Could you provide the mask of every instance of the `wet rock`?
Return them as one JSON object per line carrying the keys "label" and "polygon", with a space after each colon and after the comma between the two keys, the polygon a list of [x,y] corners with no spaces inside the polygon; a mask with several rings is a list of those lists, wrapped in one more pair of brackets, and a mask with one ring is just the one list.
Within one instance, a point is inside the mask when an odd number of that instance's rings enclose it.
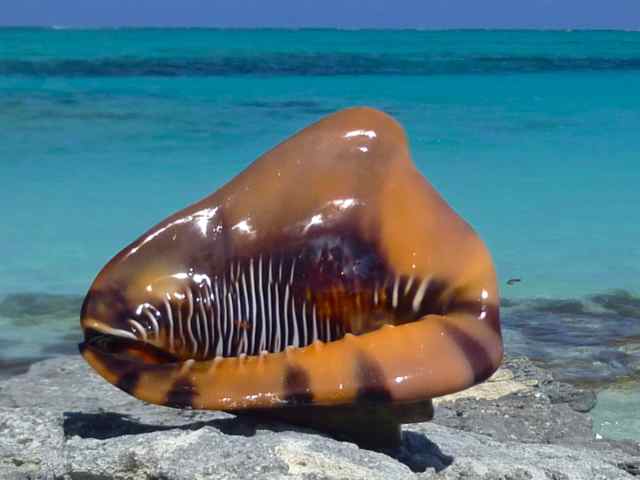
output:
{"label": "wet rock", "polygon": [[590,411],[596,406],[596,396],[594,392],[590,390],[579,389],[567,384],[559,382],[552,382],[544,387],[544,391],[552,403],[556,404],[561,403],[566,403],[574,411],[585,413]]}
{"label": "wet rock", "polygon": [[179,479],[196,478],[411,479],[560,479],[633,478],[640,464],[640,444],[593,439],[589,416],[570,407],[580,395],[568,387],[557,386],[549,374],[525,359],[511,359],[485,386],[469,390],[467,395],[446,397],[436,405],[436,422],[405,425],[402,445],[398,450],[380,452],[372,451],[307,430],[226,413],[178,410],[148,405],[125,394],[103,381],[76,355],[35,363],[27,373],[0,383],[0,478],[130,479],[145,478]]}

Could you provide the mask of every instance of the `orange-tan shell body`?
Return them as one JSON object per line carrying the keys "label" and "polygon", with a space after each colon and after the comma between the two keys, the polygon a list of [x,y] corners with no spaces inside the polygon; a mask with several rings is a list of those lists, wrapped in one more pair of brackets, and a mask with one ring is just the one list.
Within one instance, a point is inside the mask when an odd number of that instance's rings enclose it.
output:
{"label": "orange-tan shell body", "polygon": [[83,356],[105,379],[144,401],[164,405],[233,411],[298,406],[345,406],[365,400],[390,404],[412,404],[466,388],[487,378],[500,364],[502,352],[496,279],[490,255],[472,228],[449,207],[412,164],[403,128],[386,114],[367,108],[354,108],[335,113],[306,128],[261,157],[218,191],[162,221],[116,255],[97,276],[83,304],[81,323],[87,337],[81,348]]}

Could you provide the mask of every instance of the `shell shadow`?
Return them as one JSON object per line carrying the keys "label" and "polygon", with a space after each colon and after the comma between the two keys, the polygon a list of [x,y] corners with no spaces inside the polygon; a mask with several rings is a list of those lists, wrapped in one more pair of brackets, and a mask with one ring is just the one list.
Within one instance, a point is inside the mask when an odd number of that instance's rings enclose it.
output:
{"label": "shell shadow", "polygon": [[[197,430],[206,426],[210,426],[219,430],[227,435],[235,435],[249,437],[254,436],[258,429],[276,432],[291,431],[317,433],[313,430],[290,425],[278,421],[270,422],[260,419],[244,415],[228,418],[214,419],[206,421],[197,421],[181,425],[161,425],[142,422],[129,415],[113,412],[105,412],[89,413],[73,411],[66,411],[63,418],[63,427],[65,438],[76,436],[101,440],[105,440],[125,435],[135,435],[176,429],[185,430]],[[454,458],[442,452],[439,446],[420,433],[404,431],[402,435],[402,441],[400,447],[393,449],[378,449],[377,451],[393,458],[409,467],[413,472],[423,472],[431,468],[438,472],[445,469],[453,462]]]}
{"label": "shell shadow", "polygon": [[382,451],[409,467],[414,472],[418,473],[426,471],[428,469],[433,469],[437,472],[444,470],[454,462],[454,457],[443,452],[438,445],[427,438],[424,434],[410,431],[402,431],[402,442],[399,448],[392,451]]}
{"label": "shell shadow", "polygon": [[65,438],[75,436],[104,440],[125,435],[135,435],[154,432],[178,429],[183,430],[197,430],[206,426],[211,426],[228,435],[253,436],[256,432],[256,426],[237,418],[225,418],[206,421],[200,421],[179,425],[163,425],[144,423],[128,415],[112,412],[87,413],[81,412],[64,412],[63,427]]}

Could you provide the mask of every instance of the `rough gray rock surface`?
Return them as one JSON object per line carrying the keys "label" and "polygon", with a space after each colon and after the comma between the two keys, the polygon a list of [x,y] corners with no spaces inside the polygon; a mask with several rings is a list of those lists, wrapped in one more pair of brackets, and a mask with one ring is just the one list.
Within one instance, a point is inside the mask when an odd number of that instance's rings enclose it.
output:
{"label": "rough gray rock surface", "polygon": [[247,479],[254,478],[345,479],[541,479],[550,480],[579,479],[640,478],[640,444],[592,438],[590,417],[583,412],[594,405],[589,392],[554,382],[548,373],[535,367],[524,358],[505,362],[510,377],[522,387],[501,398],[475,399],[470,397],[445,399],[437,405],[435,422],[405,426],[403,445],[398,451],[374,452],[309,431],[280,424],[264,424],[253,419],[216,412],[179,411],[145,404],[119,391],[94,374],[80,357],[70,356],[37,363],[25,374],[0,383],[0,479],[82,479],[95,480],[118,479]]}
{"label": "rough gray rock surface", "polygon": [[528,359],[511,359],[504,362],[504,367],[513,373],[513,381],[526,385],[527,389],[492,400],[472,398],[461,398],[451,403],[447,402],[441,403],[435,422],[455,429],[479,433],[501,441],[516,441],[530,443],[584,444],[592,441],[592,425],[590,417],[582,414],[592,409],[595,404],[595,395],[592,391],[578,389],[569,385],[554,381],[550,373],[535,366]]}

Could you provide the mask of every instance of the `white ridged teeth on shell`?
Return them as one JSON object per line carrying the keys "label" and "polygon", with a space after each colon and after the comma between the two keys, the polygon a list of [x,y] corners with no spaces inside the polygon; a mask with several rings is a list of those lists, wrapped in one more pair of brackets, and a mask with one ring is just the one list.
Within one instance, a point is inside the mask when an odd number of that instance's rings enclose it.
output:
{"label": "white ridged teeth on shell", "polygon": [[[306,347],[318,341],[328,343],[344,337],[353,328],[362,332],[359,318],[370,315],[409,316],[419,317],[432,299],[427,299],[430,279],[379,272],[369,280],[342,280],[343,269],[335,283],[316,291],[312,285],[303,282],[310,277],[308,261],[317,262],[319,253],[306,257],[299,254],[289,256],[261,254],[255,257],[231,259],[224,270],[215,275],[190,275],[179,291],[167,295],[160,307],[163,311],[142,309],[146,325],[131,325],[139,338],[149,329],[158,339],[162,331],[157,320],[164,319],[170,352],[205,359],[221,357],[235,357],[242,354],[254,356],[266,351],[273,353],[281,352],[290,347]],[[176,353],[175,339],[181,343]],[[313,275],[326,275],[328,270]]]}
{"label": "white ridged teeth on shell", "polygon": [[158,310],[150,304],[144,304],[140,310],[145,316],[148,319],[155,336],[156,340],[160,338],[160,330],[156,315],[160,315],[159,314]]}
{"label": "white ridged teeth on shell", "polygon": [[399,281],[399,277],[395,276],[394,281],[392,295],[392,306],[395,310],[398,306],[398,297]]}
{"label": "white ridged teeth on shell", "polygon": [[128,321],[128,322],[138,334],[140,339],[146,342],[148,341],[148,338],[146,330],[139,322],[131,318]]}
{"label": "white ridged teeth on shell", "polygon": [[421,306],[428,286],[430,281],[430,277],[425,277],[420,283],[417,289],[413,299],[412,306],[414,312],[418,312]]}
{"label": "white ridged teeth on shell", "polygon": [[169,352],[175,352],[175,348],[174,331],[175,323],[173,319],[172,308],[169,302],[170,298],[168,294],[166,294],[163,299],[163,303],[165,307],[167,321],[168,321],[169,348]]}
{"label": "white ridged teeth on shell", "polygon": [[[256,258],[234,259],[222,274],[210,277],[202,274],[208,280],[195,283],[192,274],[178,291],[166,295],[162,300],[163,312],[158,312],[158,318],[163,319],[170,352],[188,355],[194,358],[231,357],[242,354],[257,355],[263,351],[280,352],[291,346],[296,347],[308,346],[318,339],[327,342],[340,338],[343,333],[342,328],[327,314],[320,315],[316,304],[303,296],[308,294],[303,290],[294,290],[298,259],[260,255]],[[158,320],[151,309],[142,310],[152,332],[159,338],[161,331]],[[142,336],[142,330],[137,326],[133,327],[138,336]],[[179,352],[175,344],[177,339],[180,343]]]}

